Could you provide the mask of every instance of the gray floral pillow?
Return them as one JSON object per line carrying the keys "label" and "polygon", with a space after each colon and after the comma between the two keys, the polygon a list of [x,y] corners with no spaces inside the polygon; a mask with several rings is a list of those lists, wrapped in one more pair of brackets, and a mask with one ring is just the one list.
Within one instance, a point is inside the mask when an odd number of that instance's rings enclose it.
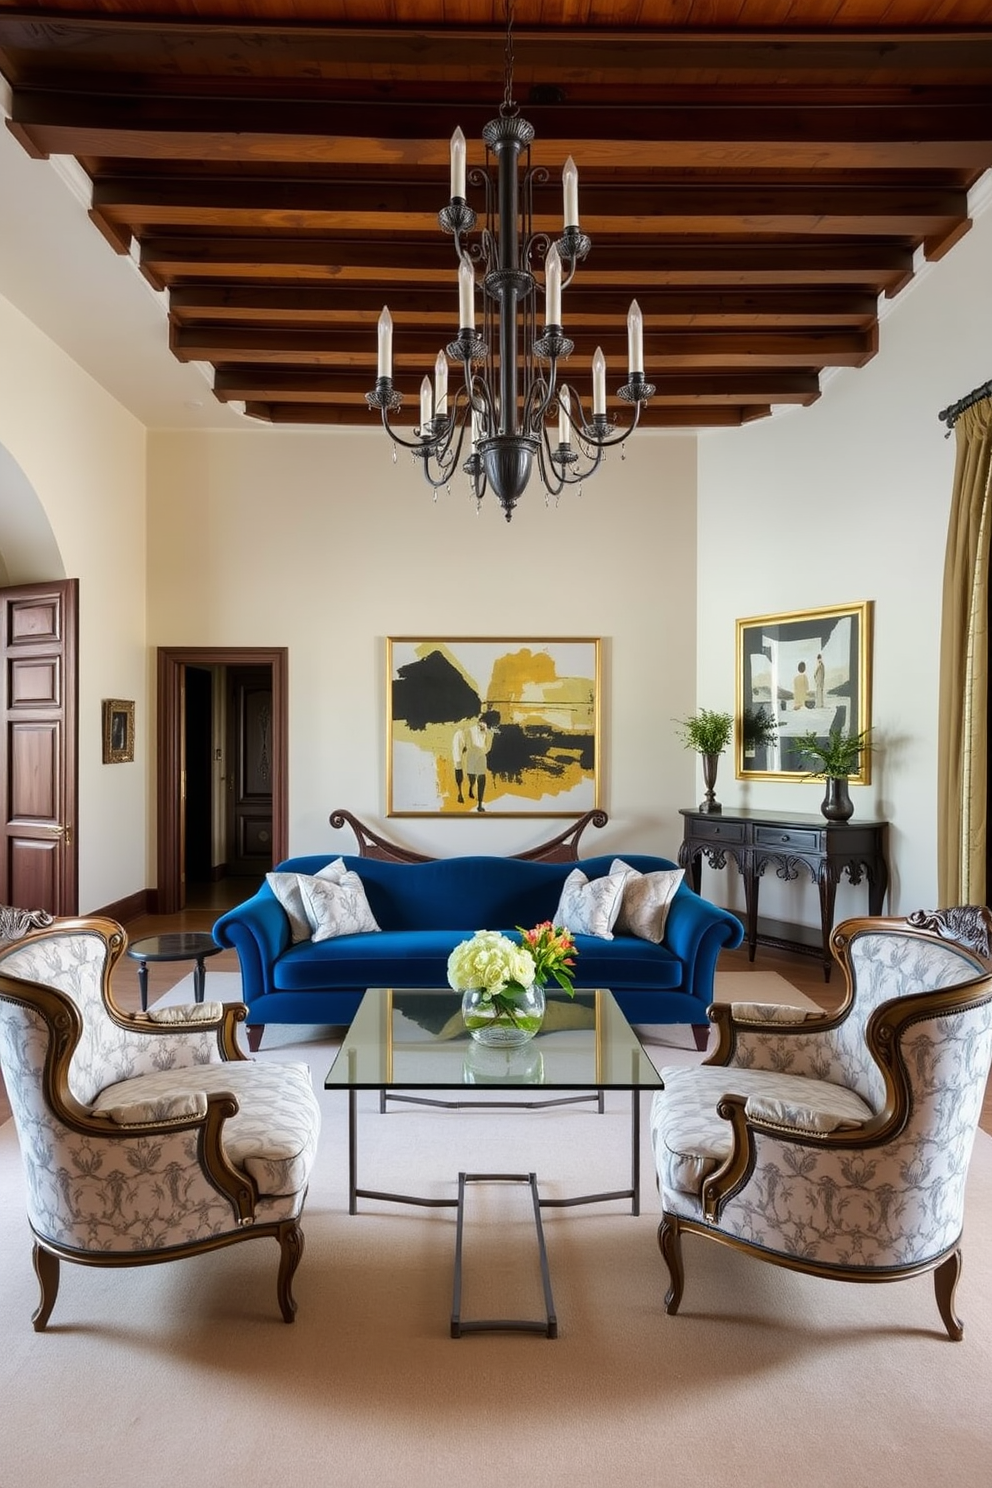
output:
{"label": "gray floral pillow", "polygon": [[566,880],[554,918],[554,924],[568,929],[574,934],[584,934],[609,940],[613,939],[613,927],[617,919],[622,898],[625,875],[611,874],[590,881],[580,868],[572,869]]}
{"label": "gray floral pillow", "polygon": [[294,945],[311,938],[315,926],[302,892],[303,881],[323,880],[337,883],[347,871],[342,857],[327,864],[313,876],[289,872],[271,872],[266,875],[266,881],[286,913],[290,926],[291,940]]}

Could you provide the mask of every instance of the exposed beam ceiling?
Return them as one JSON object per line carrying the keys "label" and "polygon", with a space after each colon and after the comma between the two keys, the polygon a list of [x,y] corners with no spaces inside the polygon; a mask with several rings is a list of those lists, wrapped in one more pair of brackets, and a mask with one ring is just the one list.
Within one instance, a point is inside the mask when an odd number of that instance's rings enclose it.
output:
{"label": "exposed beam ceiling", "polygon": [[[756,0],[516,0],[514,43],[515,97],[537,132],[531,163],[549,173],[535,188],[535,227],[558,234],[561,164],[571,152],[579,168],[582,224],[594,247],[564,296],[565,328],[576,344],[568,377],[580,383],[598,343],[623,381],[626,307],[635,292],[645,316],[646,373],[658,390],[643,419],[660,427],[732,426],[818,397],[825,368],[862,366],[878,349],[878,301],[908,284],[918,255],[940,259],[968,229],[968,192],[992,162],[992,21],[985,0],[860,0],[826,6]],[[213,364],[215,397],[274,423],[370,423],[364,396],[375,380],[376,318],[384,301],[395,319],[395,375],[414,421],[419,380],[457,328],[455,256],[436,219],[448,195],[448,138],[458,123],[469,138],[469,167],[485,163],[479,132],[498,111],[504,84],[503,0],[184,0],[166,7],[139,0],[59,0],[37,7],[0,0],[0,69],[12,89],[10,129],[31,156],[74,155],[92,182],[92,217],[116,252],[134,254],[151,285],[169,291],[171,349],[179,360]]]}

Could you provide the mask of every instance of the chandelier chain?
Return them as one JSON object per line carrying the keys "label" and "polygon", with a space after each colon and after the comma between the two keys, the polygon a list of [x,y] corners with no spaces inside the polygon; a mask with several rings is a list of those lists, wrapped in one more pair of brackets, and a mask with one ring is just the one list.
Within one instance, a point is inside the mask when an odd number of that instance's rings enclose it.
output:
{"label": "chandelier chain", "polygon": [[504,97],[500,109],[500,117],[516,117],[519,113],[519,105],[513,100],[513,83],[514,61],[513,42],[514,0],[506,0],[506,30],[504,60]]}

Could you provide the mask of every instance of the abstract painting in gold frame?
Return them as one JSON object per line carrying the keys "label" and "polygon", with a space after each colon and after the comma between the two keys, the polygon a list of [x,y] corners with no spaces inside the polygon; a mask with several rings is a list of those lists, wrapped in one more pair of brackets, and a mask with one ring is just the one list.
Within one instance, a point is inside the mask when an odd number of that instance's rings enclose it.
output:
{"label": "abstract painting in gold frame", "polygon": [[439,638],[387,637],[387,816],[509,816],[574,817],[600,806],[600,644],[597,638]]}
{"label": "abstract painting in gold frame", "polygon": [[[810,732],[825,740],[831,731],[854,735],[871,726],[871,649],[872,603],[868,601],[797,612],[758,616],[737,620],[736,716],[735,727],[737,779],[808,780],[812,766],[795,748],[795,736]],[[870,783],[871,753],[862,754],[858,773],[849,777],[854,784]],[[763,718],[775,720],[774,742],[756,742]]]}

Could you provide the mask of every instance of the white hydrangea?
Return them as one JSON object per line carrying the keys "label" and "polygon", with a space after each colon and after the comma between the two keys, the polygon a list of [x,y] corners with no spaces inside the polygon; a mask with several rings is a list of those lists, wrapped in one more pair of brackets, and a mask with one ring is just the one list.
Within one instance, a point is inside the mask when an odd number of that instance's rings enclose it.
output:
{"label": "white hydrangea", "polygon": [[502,991],[509,985],[528,987],[534,982],[535,962],[529,951],[500,933],[480,930],[470,939],[455,947],[448,960],[447,973],[450,986],[457,991],[480,989],[491,996]]}

